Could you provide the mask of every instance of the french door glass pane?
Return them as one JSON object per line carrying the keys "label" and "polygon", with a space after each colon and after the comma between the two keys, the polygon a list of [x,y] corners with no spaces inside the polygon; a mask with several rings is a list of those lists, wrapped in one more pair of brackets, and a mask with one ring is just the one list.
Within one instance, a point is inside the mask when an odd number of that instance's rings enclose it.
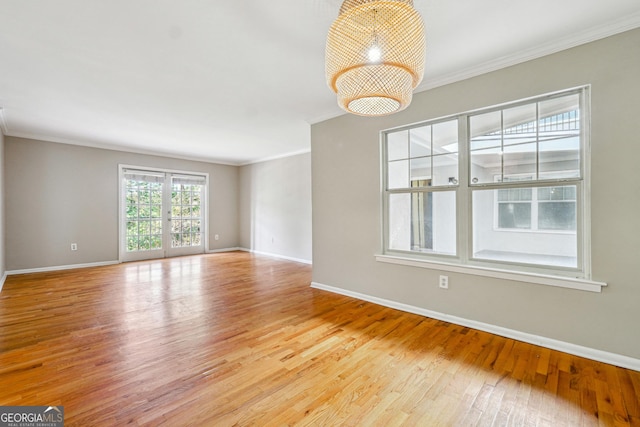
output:
{"label": "french door glass pane", "polygon": [[157,220],[151,220],[159,217],[162,209],[162,183],[141,181],[143,180],[126,179],[126,251],[131,252],[162,249],[162,222]]}
{"label": "french door glass pane", "polygon": [[201,233],[201,212],[202,192],[203,186],[194,184],[179,184],[173,183],[171,199],[172,203],[171,210],[171,247],[175,248],[195,246],[199,246],[202,244]]}

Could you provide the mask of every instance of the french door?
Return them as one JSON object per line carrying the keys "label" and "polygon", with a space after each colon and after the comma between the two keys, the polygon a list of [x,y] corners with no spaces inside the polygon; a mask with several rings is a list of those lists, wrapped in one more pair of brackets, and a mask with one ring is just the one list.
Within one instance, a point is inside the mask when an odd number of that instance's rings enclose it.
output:
{"label": "french door", "polygon": [[203,253],[205,249],[205,222],[207,176],[169,171],[138,169],[121,166],[120,177],[120,192],[121,196],[120,211],[120,261],[131,261]]}

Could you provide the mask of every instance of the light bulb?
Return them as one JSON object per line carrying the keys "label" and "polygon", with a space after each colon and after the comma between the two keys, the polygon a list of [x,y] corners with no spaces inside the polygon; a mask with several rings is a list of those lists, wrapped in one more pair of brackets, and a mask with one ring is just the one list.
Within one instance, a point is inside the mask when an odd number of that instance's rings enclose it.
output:
{"label": "light bulb", "polygon": [[368,54],[368,60],[373,63],[379,62],[381,58],[381,51],[379,47],[375,45],[369,49]]}

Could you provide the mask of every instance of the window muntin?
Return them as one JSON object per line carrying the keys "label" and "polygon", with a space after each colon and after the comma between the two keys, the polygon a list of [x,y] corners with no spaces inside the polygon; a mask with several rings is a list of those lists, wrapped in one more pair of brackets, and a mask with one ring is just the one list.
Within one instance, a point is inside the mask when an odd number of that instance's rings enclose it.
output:
{"label": "window muntin", "polygon": [[[395,131],[383,132],[385,163],[385,225],[384,248],[386,252],[407,252],[425,256],[454,255],[453,262],[519,270],[548,272],[553,268],[561,275],[584,277],[589,275],[583,244],[588,241],[584,218],[587,207],[584,158],[586,153],[585,108],[587,87],[535,99],[458,115],[455,120],[446,120],[449,125],[465,124],[457,141],[434,144],[434,130],[439,122],[425,123]],[[445,250],[438,249],[438,231],[445,223],[456,242]],[[434,197],[449,192],[448,216],[446,223],[437,215],[439,202]],[[404,155],[392,157],[390,141],[411,141],[396,149]],[[433,238],[414,237],[411,230],[430,229]],[[394,180],[390,173],[394,167],[403,171],[403,181]],[[412,189],[431,194],[421,199],[410,194]],[[444,160],[454,152],[456,160],[439,163],[439,155]],[[445,165],[457,167],[456,173],[443,169]],[[416,209],[413,205],[425,204],[426,209]],[[464,177],[464,182],[458,183],[459,177]],[[458,147],[464,152],[459,156]]]}

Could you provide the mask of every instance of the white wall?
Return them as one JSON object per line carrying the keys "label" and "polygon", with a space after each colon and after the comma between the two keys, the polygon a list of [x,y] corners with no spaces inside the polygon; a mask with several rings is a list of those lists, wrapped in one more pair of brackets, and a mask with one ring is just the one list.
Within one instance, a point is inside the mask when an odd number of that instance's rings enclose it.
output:
{"label": "white wall", "polygon": [[240,247],[254,251],[307,262],[311,262],[311,155],[308,153],[242,166],[240,170]]}
{"label": "white wall", "polygon": [[[637,120],[640,115],[640,54],[640,29],[631,31],[511,67],[417,94],[409,108],[395,115],[373,118],[345,115],[312,126],[313,244],[313,282],[349,291],[543,337],[640,359],[640,344],[636,325],[640,324],[640,282],[637,276],[640,253],[640,181],[633,178],[640,155]],[[438,289],[438,277],[442,271],[377,262],[374,256],[381,251],[381,215],[379,134],[382,130],[579,86],[591,83],[592,205],[591,216],[593,278],[608,283],[602,294],[449,272],[449,290]]]}

